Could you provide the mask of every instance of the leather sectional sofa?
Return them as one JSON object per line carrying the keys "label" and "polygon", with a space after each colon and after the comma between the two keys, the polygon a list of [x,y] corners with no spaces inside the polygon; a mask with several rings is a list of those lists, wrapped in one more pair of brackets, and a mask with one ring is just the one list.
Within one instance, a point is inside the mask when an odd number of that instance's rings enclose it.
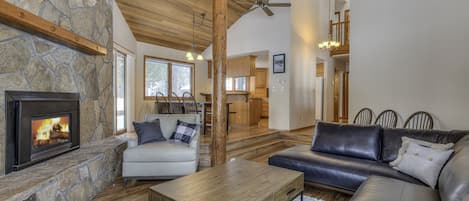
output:
{"label": "leather sectional sofa", "polygon": [[[312,146],[304,145],[293,147],[278,153],[269,158],[269,164],[276,166],[304,172],[305,182],[324,186],[342,191],[354,193],[352,201],[440,201],[469,201],[469,135],[469,131],[440,131],[432,130],[428,131],[403,129],[384,129],[378,126],[368,126],[344,125],[320,122],[316,126],[315,133]],[[441,172],[436,190],[432,189],[413,177],[402,173],[390,167],[389,163],[397,158],[398,151],[401,146],[403,136],[441,144],[455,143],[455,151],[453,155],[444,167]]]}

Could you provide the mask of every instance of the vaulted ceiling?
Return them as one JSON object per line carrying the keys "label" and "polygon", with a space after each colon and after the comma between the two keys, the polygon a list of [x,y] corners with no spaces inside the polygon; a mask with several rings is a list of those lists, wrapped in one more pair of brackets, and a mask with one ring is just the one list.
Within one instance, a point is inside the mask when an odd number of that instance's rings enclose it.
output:
{"label": "vaulted ceiling", "polygon": [[[212,0],[117,0],[118,5],[131,30],[138,41],[186,51],[192,49],[193,28],[192,30],[193,13],[195,13],[195,19],[196,23],[195,30],[195,50],[200,52],[204,50],[211,44],[212,38]],[[252,7],[256,0],[228,0],[228,25],[230,26]],[[202,13],[206,14],[205,19],[202,24]]]}

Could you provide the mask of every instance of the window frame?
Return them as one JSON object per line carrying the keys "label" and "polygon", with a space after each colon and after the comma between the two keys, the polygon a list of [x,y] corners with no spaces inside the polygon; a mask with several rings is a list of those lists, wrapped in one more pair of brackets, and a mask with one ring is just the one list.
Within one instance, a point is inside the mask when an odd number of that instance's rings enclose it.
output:
{"label": "window frame", "polygon": [[124,56],[124,129],[118,130],[117,129],[117,85],[118,84],[114,84],[114,95],[115,93],[114,101],[116,102],[114,108],[114,115],[115,121],[114,130],[114,134],[117,135],[123,134],[127,132],[127,120],[128,116],[127,105],[127,65],[128,65],[127,60],[127,54],[123,52],[116,49],[114,49],[114,59],[116,67],[114,71],[114,78],[115,83],[117,83],[117,59],[119,55],[119,54]]}
{"label": "window frame", "polygon": [[[172,94],[172,69],[173,63],[176,63],[190,65],[191,71],[191,94],[195,96],[195,63],[191,63],[189,62],[172,59],[162,58],[153,56],[145,55],[144,54],[143,66],[144,64],[143,85],[144,89],[143,98],[146,101],[154,101],[156,100],[155,96],[146,96],[146,71],[147,67],[146,64],[147,59],[157,60],[160,61],[167,62],[168,64],[168,96],[163,97],[168,99],[173,100],[175,99]],[[178,97],[181,98],[183,97]]]}
{"label": "window frame", "polygon": [[[228,77],[225,79],[232,78],[232,90],[225,90],[228,92],[249,92],[250,86],[250,77],[248,76],[238,76],[234,77]],[[246,80],[246,90],[236,90],[236,78],[245,78]]]}

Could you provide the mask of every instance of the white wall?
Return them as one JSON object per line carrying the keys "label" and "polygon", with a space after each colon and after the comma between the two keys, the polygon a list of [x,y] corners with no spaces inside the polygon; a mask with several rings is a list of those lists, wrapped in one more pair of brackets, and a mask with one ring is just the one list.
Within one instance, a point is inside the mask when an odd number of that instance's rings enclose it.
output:
{"label": "white wall", "polygon": [[319,34],[316,30],[319,21],[317,18],[319,11],[319,1],[315,0],[296,0],[292,2],[291,11],[291,58],[290,67],[291,71],[290,88],[291,97],[289,106],[291,115],[290,120],[290,129],[295,129],[313,125],[315,120],[315,101],[316,60],[316,51],[319,40]]}
{"label": "white wall", "polygon": [[[242,55],[248,53],[265,51],[269,51],[269,57],[268,66],[272,67],[272,55],[286,53],[286,73],[278,74],[274,74],[269,69],[269,78],[270,82],[269,95],[269,126],[272,128],[286,130],[290,129],[290,112],[289,108],[290,102],[290,53],[290,27],[291,17],[289,8],[271,8],[275,15],[271,17],[267,16],[260,8],[243,16],[234,24],[228,29],[227,36],[227,52],[228,56],[237,55]],[[212,58],[212,46],[209,46],[203,54],[205,58]],[[284,0],[273,0],[270,2],[288,2]]]}
{"label": "white wall", "polygon": [[413,0],[363,0],[351,2],[351,53],[350,76],[350,120],[361,107],[371,107],[377,114],[385,109],[395,109],[402,117],[406,118],[413,112],[420,110],[428,111],[434,115],[437,128],[446,129],[469,129],[469,92],[467,88],[469,84],[469,26],[467,26],[469,1]]}
{"label": "white wall", "polygon": [[120,46],[135,54],[137,47],[137,42],[129,27],[124,18],[116,2],[114,2],[113,5],[113,37],[114,43],[116,43]]}
{"label": "white wall", "polygon": [[[154,105],[154,101],[144,101],[144,57],[145,55],[157,57],[188,62],[186,59],[184,51],[168,48],[141,42],[137,42],[137,62],[135,74],[136,78],[135,94],[136,100],[135,99],[136,115],[136,120],[140,121],[143,120],[145,114],[153,112]],[[192,61],[195,65],[195,91],[194,95],[198,101],[203,100],[199,93],[206,91],[209,84],[208,77],[208,70],[206,61]]]}

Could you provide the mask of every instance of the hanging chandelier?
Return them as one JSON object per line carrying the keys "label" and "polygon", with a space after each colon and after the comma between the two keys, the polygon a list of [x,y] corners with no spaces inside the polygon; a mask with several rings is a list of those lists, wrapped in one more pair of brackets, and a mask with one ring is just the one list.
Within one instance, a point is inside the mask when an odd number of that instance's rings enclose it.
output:
{"label": "hanging chandelier", "polygon": [[331,40],[332,37],[329,37],[327,41],[324,41],[318,44],[318,47],[321,49],[331,49],[338,48],[340,46],[340,42]]}
{"label": "hanging chandelier", "polygon": [[[203,56],[199,53],[197,54],[195,51],[195,12],[193,12],[192,28],[192,46],[191,50],[186,53],[186,56],[187,60],[192,61],[194,61],[194,59],[200,60],[204,60]],[[202,19],[200,25],[198,26],[202,26],[205,18],[205,13],[201,13],[201,15],[200,15]],[[198,55],[195,57],[193,56]]]}
{"label": "hanging chandelier", "polygon": [[[331,26],[328,35],[328,39],[327,41],[323,41],[318,44],[318,47],[321,49],[326,49],[326,50],[338,48],[340,46],[340,42],[338,41],[332,40],[332,28]],[[332,24],[331,13],[331,5],[330,0],[328,0],[329,2],[329,12],[328,10],[329,16],[329,20]]]}

